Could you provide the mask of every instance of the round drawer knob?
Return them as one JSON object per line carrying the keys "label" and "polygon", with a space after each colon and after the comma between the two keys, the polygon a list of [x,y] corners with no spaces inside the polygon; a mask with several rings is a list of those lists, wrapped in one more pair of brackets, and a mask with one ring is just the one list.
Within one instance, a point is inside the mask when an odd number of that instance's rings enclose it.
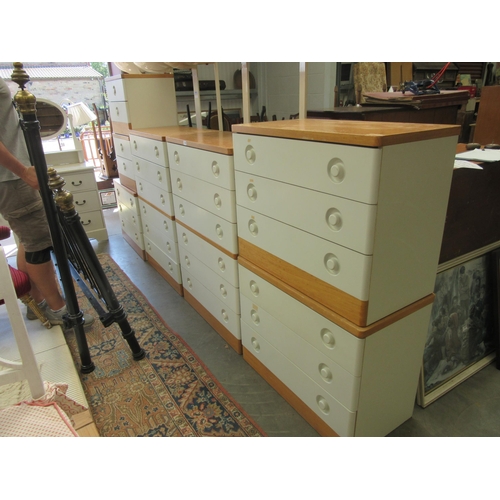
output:
{"label": "round drawer knob", "polygon": [[250,313],[252,321],[257,325],[260,323],[260,318],[256,311],[253,308]]}
{"label": "round drawer knob", "polygon": [[185,214],[185,210],[182,204],[181,206],[180,204],[179,208],[179,212],[183,217]]}
{"label": "round drawer knob", "polygon": [[321,412],[325,414],[328,414],[330,410],[328,403],[325,398],[324,398],[321,396],[317,396],[316,400],[317,402],[317,404]]}
{"label": "round drawer knob", "polygon": [[190,278],[187,278],[187,283],[189,288],[192,288],[192,282]]}
{"label": "round drawer knob", "polygon": [[157,177],[160,182],[162,181],[162,175],[160,171],[157,171]]}
{"label": "round drawer knob", "polygon": [[135,140],[133,142],[134,149],[137,150],[137,144]]}
{"label": "round drawer knob", "polygon": [[337,257],[335,255],[331,254],[327,254],[324,259],[324,264],[328,272],[333,275],[338,275],[340,268],[340,264]]}
{"label": "round drawer knob", "polygon": [[249,184],[247,187],[247,194],[250,199],[250,200],[255,201],[257,198],[257,191],[254,185],[253,184]]}
{"label": "round drawer knob", "polygon": [[189,256],[185,256],[185,262],[187,267],[191,266],[190,265],[190,261],[188,257]]}
{"label": "round drawer knob", "polygon": [[184,232],[182,235],[183,242],[186,244],[188,243],[188,238],[186,234]]}
{"label": "round drawer knob", "polygon": [[176,183],[179,190],[182,190],[182,183],[180,179],[178,178],[177,177]]}
{"label": "round drawer knob", "polygon": [[224,286],[225,285],[220,285],[220,290],[221,294],[225,299],[227,296],[227,291]]}
{"label": "round drawer knob", "polygon": [[157,157],[158,159],[159,155],[159,150],[157,146],[154,147],[154,151],[155,157]]}
{"label": "round drawer knob", "polygon": [[333,158],[328,164],[328,174],[331,180],[336,183],[339,183],[343,181],[345,174],[345,168],[342,162],[339,158]]}
{"label": "round drawer knob", "polygon": [[224,310],[222,310],[221,313],[223,321],[227,323],[229,321],[229,317],[226,311]]}
{"label": "round drawer knob", "polygon": [[220,240],[223,236],[223,231],[222,227],[218,224],[216,226],[216,233]]}
{"label": "round drawer knob", "polygon": [[250,283],[250,289],[252,293],[254,296],[258,296],[259,292],[259,288],[256,282],[252,280]]}
{"label": "round drawer knob", "polygon": [[169,242],[166,243],[167,251],[170,252],[171,252],[171,246]]}
{"label": "round drawer knob", "polygon": [[218,265],[221,270],[224,271],[226,267],[224,262],[222,258],[219,258],[218,261]]}
{"label": "round drawer knob", "polygon": [[141,182],[139,184],[139,188],[142,192],[143,190],[143,186]]}
{"label": "round drawer knob", "polygon": [[220,174],[220,168],[217,163],[217,162],[214,161],[212,164],[212,172],[215,177],[218,177]]}
{"label": "round drawer knob", "polygon": [[257,352],[261,351],[260,350],[260,346],[257,340],[253,337],[252,336],[251,342],[253,349]]}
{"label": "round drawer knob", "polygon": [[176,150],[174,153],[174,160],[176,164],[179,164],[180,160],[180,157],[178,152]]}
{"label": "round drawer knob", "polygon": [[169,226],[167,221],[165,219],[163,222],[165,231],[169,231]]}
{"label": "round drawer knob", "polygon": [[248,224],[248,228],[250,232],[253,236],[256,236],[258,233],[258,227],[254,220],[250,220]]}
{"label": "round drawer knob", "polygon": [[222,201],[219,194],[215,194],[214,197],[214,203],[216,207],[220,209],[222,204]]}
{"label": "round drawer knob", "polygon": [[116,112],[116,115],[119,116],[119,108],[117,107],[115,108]]}
{"label": "round drawer knob", "polygon": [[246,159],[248,162],[248,163],[252,164],[254,163],[256,159],[256,155],[253,146],[248,146],[246,147],[245,154]]}
{"label": "round drawer knob", "polygon": [[332,332],[327,329],[323,329],[321,332],[321,337],[322,341],[325,345],[327,347],[330,349],[333,349],[335,345],[335,338]]}
{"label": "round drawer knob", "polygon": [[111,87],[113,88],[113,95],[115,96],[117,95],[117,91],[115,86]]}
{"label": "round drawer knob", "polygon": [[168,262],[168,267],[171,273],[172,271],[173,273],[173,267],[171,263],[172,262]]}
{"label": "round drawer knob", "polygon": [[338,231],[342,228],[342,219],[340,211],[334,208],[332,208],[327,211],[326,216],[327,223],[331,230]]}
{"label": "round drawer knob", "polygon": [[332,381],[333,375],[331,371],[328,366],[322,363],[321,363],[318,368],[321,376],[324,381],[328,383]]}

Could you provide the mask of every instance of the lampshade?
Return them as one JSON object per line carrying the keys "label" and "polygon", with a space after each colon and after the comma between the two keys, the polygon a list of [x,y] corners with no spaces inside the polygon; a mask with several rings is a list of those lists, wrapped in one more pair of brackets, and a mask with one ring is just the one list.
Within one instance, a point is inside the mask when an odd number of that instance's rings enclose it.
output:
{"label": "lampshade", "polygon": [[93,111],[83,102],[77,102],[79,103],[72,104],[67,107],[67,112],[72,118],[72,123],[75,127],[87,124],[97,119],[97,117]]}

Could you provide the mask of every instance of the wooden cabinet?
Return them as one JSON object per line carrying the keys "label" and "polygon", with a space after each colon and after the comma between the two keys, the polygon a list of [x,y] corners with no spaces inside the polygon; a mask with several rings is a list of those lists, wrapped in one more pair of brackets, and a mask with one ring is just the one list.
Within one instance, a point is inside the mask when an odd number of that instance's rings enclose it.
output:
{"label": "wooden cabinet", "polygon": [[233,126],[238,232],[243,357],[324,435],[361,436],[385,435],[412,415],[424,344],[426,337],[459,127],[434,125],[338,122],[318,120],[293,120]]}

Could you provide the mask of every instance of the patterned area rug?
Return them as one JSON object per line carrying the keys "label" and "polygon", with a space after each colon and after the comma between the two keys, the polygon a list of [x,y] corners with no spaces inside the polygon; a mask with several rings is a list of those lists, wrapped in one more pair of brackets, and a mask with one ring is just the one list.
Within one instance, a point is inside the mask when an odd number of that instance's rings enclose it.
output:
{"label": "patterned area rug", "polygon": [[[79,374],[99,434],[104,437],[155,436],[221,436],[252,437],[265,435],[229,396],[184,341],[165,324],[146,299],[108,254],[99,254],[99,259],[114,292],[123,308],[141,346],[146,352],[146,357],[139,361],[134,361],[127,343],[123,340],[120,329],[115,323],[106,329],[97,318],[87,335],[91,356],[96,368],[91,374]],[[73,330],[69,330],[65,335],[76,366],[81,367]],[[82,291],[76,286],[80,307],[84,312],[95,313]]]}

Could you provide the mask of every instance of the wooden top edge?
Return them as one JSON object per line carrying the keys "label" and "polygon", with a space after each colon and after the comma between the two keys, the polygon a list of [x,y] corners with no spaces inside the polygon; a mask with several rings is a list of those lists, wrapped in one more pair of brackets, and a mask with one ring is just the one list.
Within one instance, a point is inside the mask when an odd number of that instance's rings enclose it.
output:
{"label": "wooden top edge", "polygon": [[411,123],[358,121],[344,120],[301,119],[243,124],[236,124],[232,126],[232,132],[238,133],[322,142],[371,147],[377,147],[459,135],[461,129],[459,125],[446,125]]}
{"label": "wooden top edge", "polygon": [[124,74],[110,76],[105,79],[105,81],[112,81],[122,79],[128,79],[137,78],[141,79],[148,78],[174,78],[174,74],[158,74],[154,73],[140,74],[130,74],[122,73]]}
{"label": "wooden top edge", "polygon": [[233,142],[231,132],[220,132],[216,130],[201,129],[182,126],[172,126],[168,127],[159,127],[140,129],[135,129],[130,131],[131,134],[143,137],[186,146],[227,155],[233,155]]}

